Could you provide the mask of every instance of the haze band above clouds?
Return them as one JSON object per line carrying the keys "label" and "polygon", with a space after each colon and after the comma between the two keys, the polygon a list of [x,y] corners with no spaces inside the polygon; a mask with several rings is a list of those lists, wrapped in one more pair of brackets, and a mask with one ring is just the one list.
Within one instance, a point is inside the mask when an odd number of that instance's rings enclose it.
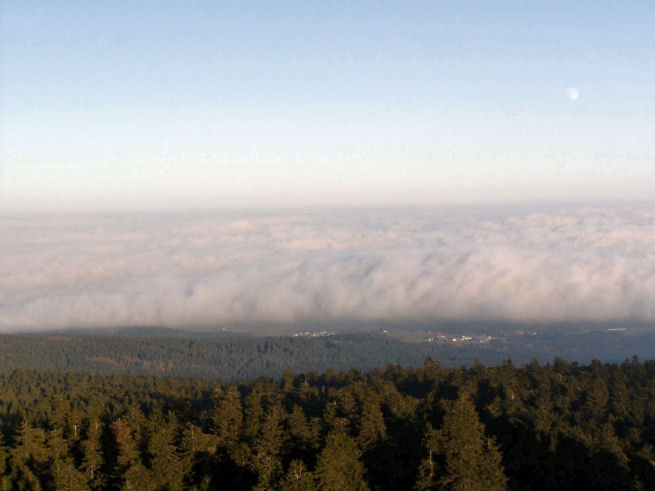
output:
{"label": "haze band above clouds", "polygon": [[355,210],[296,213],[108,216],[0,217],[0,331],[74,327],[146,326],[194,327],[243,322],[290,322],[306,320],[376,320],[439,319],[525,321],[529,322],[630,320],[655,321],[655,206],[618,206],[596,208],[546,207],[517,210],[509,208],[466,208]]}

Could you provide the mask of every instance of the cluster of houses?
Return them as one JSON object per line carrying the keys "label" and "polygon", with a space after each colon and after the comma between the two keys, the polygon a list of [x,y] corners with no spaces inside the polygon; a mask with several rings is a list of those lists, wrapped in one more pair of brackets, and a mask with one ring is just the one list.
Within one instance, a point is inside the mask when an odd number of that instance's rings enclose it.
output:
{"label": "cluster of houses", "polygon": [[487,343],[495,338],[491,336],[485,334],[477,335],[464,335],[442,334],[438,334],[435,336],[429,337],[425,340],[430,343]]}
{"label": "cluster of houses", "polygon": [[305,331],[303,332],[298,332],[293,334],[293,337],[312,337],[314,338],[319,337],[332,336],[336,334],[335,332],[323,331],[316,332],[312,331]]}

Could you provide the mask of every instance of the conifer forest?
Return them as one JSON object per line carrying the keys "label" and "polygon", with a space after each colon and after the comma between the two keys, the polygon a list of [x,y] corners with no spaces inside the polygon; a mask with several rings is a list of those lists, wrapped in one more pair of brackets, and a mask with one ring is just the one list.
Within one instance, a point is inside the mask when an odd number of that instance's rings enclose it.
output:
{"label": "conifer forest", "polygon": [[519,367],[510,361],[488,367],[476,363],[468,367],[448,368],[428,358],[418,369],[390,365],[365,372],[356,370],[297,373],[286,371],[280,378],[262,377],[250,381],[224,382],[209,379],[26,369],[0,371],[0,483],[3,490],[72,489],[109,489],[166,490],[189,489],[378,490],[625,489],[655,489],[655,361],[640,362],[636,357],[616,365],[594,361],[586,365],[555,359],[548,364],[532,363]]}

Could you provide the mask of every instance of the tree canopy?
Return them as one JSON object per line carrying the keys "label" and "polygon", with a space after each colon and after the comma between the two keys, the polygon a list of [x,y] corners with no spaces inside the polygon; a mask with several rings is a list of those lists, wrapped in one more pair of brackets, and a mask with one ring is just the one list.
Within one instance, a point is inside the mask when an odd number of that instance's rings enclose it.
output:
{"label": "tree canopy", "polygon": [[297,374],[288,371],[278,380],[268,377],[237,383],[191,378],[95,374],[22,369],[0,372],[0,485],[5,489],[287,489],[304,490],[327,489],[447,489],[452,490],[499,489],[655,489],[655,362],[634,359],[618,364],[579,365],[556,359],[552,364],[517,367],[511,361],[492,367],[445,368],[430,359],[417,369],[394,366],[363,372],[355,370]]}

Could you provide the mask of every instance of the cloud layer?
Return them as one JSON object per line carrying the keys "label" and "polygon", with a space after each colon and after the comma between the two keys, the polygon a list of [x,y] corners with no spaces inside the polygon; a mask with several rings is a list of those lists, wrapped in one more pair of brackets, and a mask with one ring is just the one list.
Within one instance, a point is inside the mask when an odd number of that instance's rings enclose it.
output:
{"label": "cloud layer", "polygon": [[157,325],[174,327],[209,326],[227,323],[271,321],[284,323],[306,320],[383,320],[418,319],[504,320],[538,322],[632,320],[655,321],[655,206],[593,208],[467,208],[351,210],[300,213],[163,215],[72,217],[0,217],[0,327],[1,331],[70,327]]}

